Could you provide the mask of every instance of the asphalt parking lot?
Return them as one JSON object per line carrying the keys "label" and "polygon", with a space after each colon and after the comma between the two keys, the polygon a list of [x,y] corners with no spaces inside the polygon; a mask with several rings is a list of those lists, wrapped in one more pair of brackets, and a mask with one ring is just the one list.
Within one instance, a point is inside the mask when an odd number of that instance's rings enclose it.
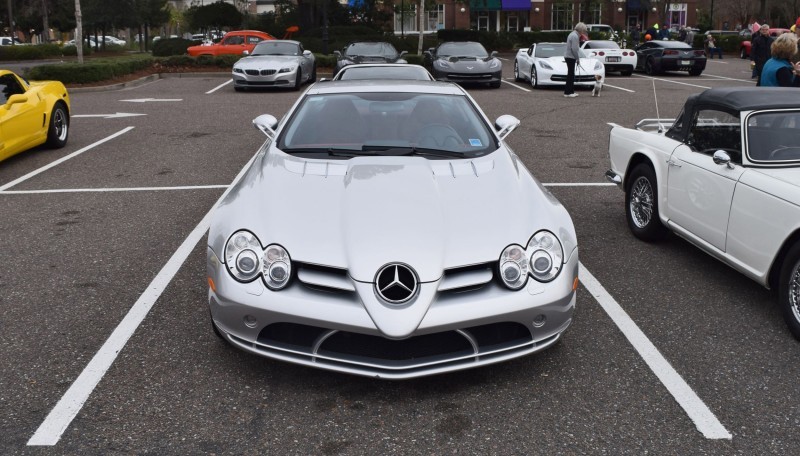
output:
{"label": "asphalt parking lot", "polygon": [[[205,257],[207,213],[265,139],[250,123],[258,114],[284,115],[299,94],[290,90],[236,93],[226,79],[213,77],[165,78],[124,90],[73,93],[70,143],[61,150],[35,149],[0,163],[0,307],[0,454],[587,454],[795,454],[800,449],[799,346],[785,327],[772,294],[674,235],[655,245],[638,242],[626,228],[622,191],[605,182],[609,122],[630,126],[659,112],[664,119],[676,116],[688,95],[713,87],[750,85],[748,60],[712,60],[699,78],[677,73],[656,77],[610,75],[599,99],[582,89],[578,98],[565,100],[560,89],[535,90],[512,79],[513,55],[504,59],[505,82],[500,89],[468,88],[490,119],[510,113],[523,121],[507,140],[533,173],[570,211],[579,237],[581,280],[574,323],[554,348],[532,356],[484,368],[404,382],[379,381],[291,365],[246,354],[225,344],[211,332],[206,301]],[[79,117],[118,113],[139,114],[121,117]]]}

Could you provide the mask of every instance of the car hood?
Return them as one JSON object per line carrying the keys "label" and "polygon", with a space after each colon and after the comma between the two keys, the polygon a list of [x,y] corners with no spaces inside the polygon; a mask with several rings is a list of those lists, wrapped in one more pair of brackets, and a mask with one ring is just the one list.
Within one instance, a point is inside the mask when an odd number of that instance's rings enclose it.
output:
{"label": "car hood", "polygon": [[344,55],[342,60],[345,60],[356,63],[395,63],[399,60],[399,56],[384,56],[376,55],[372,56],[368,55],[364,55],[354,56]]}
{"label": "car hood", "polygon": [[445,269],[497,261],[504,248],[513,243],[525,245],[533,234],[540,229],[549,229],[562,240],[566,259],[577,245],[571,219],[559,202],[519,163],[514,155],[504,148],[489,155],[472,160],[430,160],[419,157],[359,157],[346,160],[307,160],[289,156],[275,149],[256,158],[248,171],[219,205],[211,226],[208,246],[220,254],[230,234],[244,228],[256,234],[263,246],[276,242],[288,250],[292,260],[346,269],[355,281],[372,283],[378,270],[387,263],[398,262],[410,265],[417,273],[421,282],[432,282],[441,278]]}
{"label": "car hood", "polygon": [[236,62],[235,67],[246,69],[279,69],[287,64],[297,63],[301,58],[298,56],[288,56],[266,55],[261,56],[253,56],[245,57]]}
{"label": "car hood", "polygon": [[[549,65],[556,71],[561,71],[566,72],[567,68],[565,58],[562,56],[553,56],[555,57],[541,58],[537,58],[537,61],[541,62],[545,62]],[[585,57],[579,60],[579,65],[576,63],[576,73],[587,72],[593,72],[597,61],[597,58]]]}
{"label": "car hood", "polygon": [[[440,58],[437,60],[445,62],[453,69],[463,71],[485,71],[489,69],[491,65],[496,59],[485,60],[481,58],[464,58],[452,59],[448,58]],[[496,64],[496,68],[499,72],[501,66]]]}

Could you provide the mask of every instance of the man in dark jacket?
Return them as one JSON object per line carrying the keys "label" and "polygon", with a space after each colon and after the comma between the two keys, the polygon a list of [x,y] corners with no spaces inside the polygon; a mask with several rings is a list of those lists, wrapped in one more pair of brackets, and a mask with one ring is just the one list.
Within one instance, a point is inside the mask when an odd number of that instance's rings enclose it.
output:
{"label": "man in dark jacket", "polygon": [[761,73],[765,63],[770,58],[771,54],[770,48],[774,38],[769,35],[769,26],[766,24],[762,24],[757,34],[754,35],[751,41],[750,59],[753,63],[757,78],[757,86],[761,86]]}

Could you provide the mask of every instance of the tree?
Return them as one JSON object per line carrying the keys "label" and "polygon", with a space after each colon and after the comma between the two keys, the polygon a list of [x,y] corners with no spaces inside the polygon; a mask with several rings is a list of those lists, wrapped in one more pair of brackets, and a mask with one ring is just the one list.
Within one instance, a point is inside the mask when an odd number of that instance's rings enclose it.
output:
{"label": "tree", "polygon": [[187,22],[187,27],[191,30],[220,29],[224,27],[231,28],[237,28],[242,24],[243,18],[242,13],[234,6],[230,4],[222,2],[216,2],[211,4],[202,6],[192,6],[185,11],[184,17]]}

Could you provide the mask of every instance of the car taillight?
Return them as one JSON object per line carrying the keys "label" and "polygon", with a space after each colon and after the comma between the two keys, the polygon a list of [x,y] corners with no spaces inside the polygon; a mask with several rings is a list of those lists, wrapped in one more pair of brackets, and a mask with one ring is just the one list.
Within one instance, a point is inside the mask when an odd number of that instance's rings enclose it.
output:
{"label": "car taillight", "polygon": [[665,50],[663,53],[663,55],[676,55],[680,53],[676,50]]}
{"label": "car taillight", "polygon": [[706,55],[705,51],[701,50],[695,50],[694,53],[695,56],[706,56]]}
{"label": "car taillight", "polygon": [[606,54],[602,51],[600,51],[599,54],[599,56],[603,56]]}

